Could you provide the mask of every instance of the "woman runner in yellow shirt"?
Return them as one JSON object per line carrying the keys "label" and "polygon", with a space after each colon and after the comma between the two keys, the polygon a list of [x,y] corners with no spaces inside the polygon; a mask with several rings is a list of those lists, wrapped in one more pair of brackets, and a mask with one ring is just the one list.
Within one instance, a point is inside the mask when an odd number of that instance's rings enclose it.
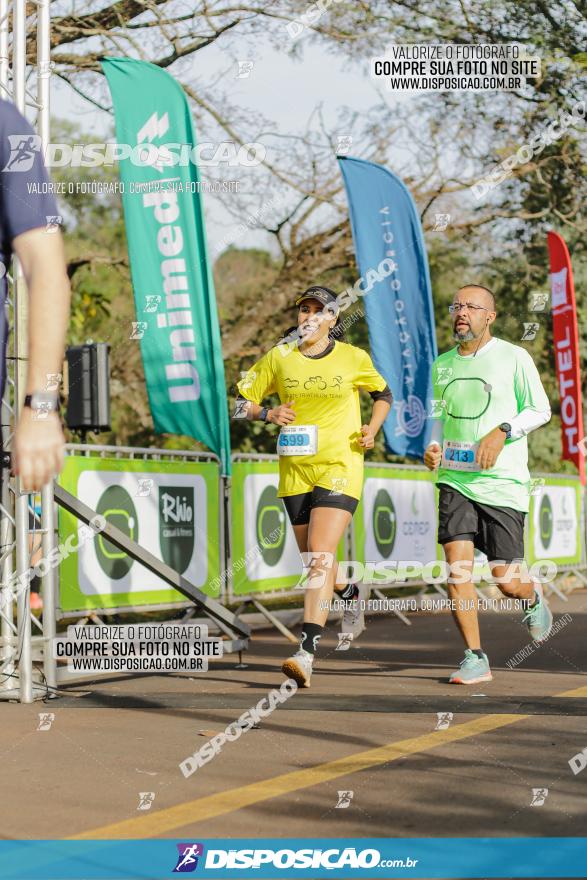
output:
{"label": "woman runner in yellow shirt", "polygon": [[[273,348],[256,363],[239,383],[235,416],[261,420],[282,426],[277,443],[280,471],[278,494],[283,500],[301,553],[309,555],[304,606],[304,620],[299,651],[282,665],[284,673],[295,679],[299,686],[309,687],[315,653],[327,618],[336,578],[335,554],[340,540],[354,513],[362,493],[364,452],[374,447],[374,439],[389,412],[392,401],[391,392],[384,378],[376,371],[368,354],[355,346],[340,341],[340,320],[336,294],[328,288],[313,285],[295,301],[299,307],[297,331]],[[366,389],[374,400],[370,423],[361,426],[358,388]],[[339,595],[353,606],[354,620],[360,619],[359,634],[363,626],[357,586],[350,585]],[[263,399],[272,394],[279,395],[280,405],[270,410],[262,406]]]}

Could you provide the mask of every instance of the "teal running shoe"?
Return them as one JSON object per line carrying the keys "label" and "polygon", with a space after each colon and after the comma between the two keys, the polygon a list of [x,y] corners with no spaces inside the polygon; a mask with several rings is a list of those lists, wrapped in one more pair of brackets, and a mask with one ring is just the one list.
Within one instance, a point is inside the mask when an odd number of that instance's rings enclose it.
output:
{"label": "teal running shoe", "polygon": [[488,658],[484,653],[481,659],[475,654],[473,650],[466,648],[464,658],[460,665],[459,669],[452,673],[449,679],[449,683],[467,685],[492,680],[492,674],[489,665]]}
{"label": "teal running shoe", "polygon": [[526,613],[523,619],[527,626],[530,634],[534,641],[539,642],[545,641],[549,637],[553,622],[553,616],[543,594],[542,587],[536,584],[535,590],[538,597],[538,602],[531,608]]}

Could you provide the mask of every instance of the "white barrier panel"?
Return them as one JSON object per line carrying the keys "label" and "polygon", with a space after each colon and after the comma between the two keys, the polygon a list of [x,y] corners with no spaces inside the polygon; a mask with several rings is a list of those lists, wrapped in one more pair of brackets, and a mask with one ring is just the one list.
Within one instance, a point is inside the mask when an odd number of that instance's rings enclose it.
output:
{"label": "white barrier panel", "polygon": [[581,537],[581,500],[582,488],[578,480],[562,477],[558,478],[545,478],[544,484],[539,487],[539,491],[531,498],[529,549],[530,559],[548,559],[562,565],[581,564],[583,552]]}
{"label": "white barrier panel", "polygon": [[[277,497],[278,479],[278,456],[256,456],[243,454],[234,456],[231,486],[231,558],[227,568],[229,579],[229,599],[235,599],[251,595],[275,596],[304,595],[296,588],[303,571],[303,566],[294,533],[286,513],[282,500]],[[344,541],[340,541],[338,559],[344,558]]]}
{"label": "white barrier panel", "polygon": [[390,561],[406,561],[427,564],[440,557],[436,537],[436,498],[434,477],[428,470],[412,467],[381,464],[365,465],[365,477],[362,499],[353,520],[352,533],[353,558],[365,563],[378,563]]}
{"label": "white barrier panel", "polygon": [[[130,474],[104,470],[81,472],[77,485],[77,496],[81,502],[91,507],[96,504],[97,512],[166,562],[195,586],[200,588],[208,581],[206,515],[207,501],[206,483],[202,476],[195,474],[163,474],[146,471]],[[78,552],[78,570],[80,591],[86,595],[126,593],[167,589],[167,584],[99,535],[96,539],[82,544]]]}
{"label": "white barrier panel", "polygon": [[262,581],[276,577],[283,578],[292,577],[299,578],[301,571],[300,555],[293,531],[287,517],[282,501],[277,496],[278,474],[247,474],[244,481],[244,554],[247,578],[252,582]]}
{"label": "white barrier panel", "polygon": [[422,479],[398,478],[397,472],[393,477],[370,476],[365,479],[361,512],[365,534],[364,559],[374,562],[392,559],[416,561],[427,563],[436,558],[436,520],[434,484]]}

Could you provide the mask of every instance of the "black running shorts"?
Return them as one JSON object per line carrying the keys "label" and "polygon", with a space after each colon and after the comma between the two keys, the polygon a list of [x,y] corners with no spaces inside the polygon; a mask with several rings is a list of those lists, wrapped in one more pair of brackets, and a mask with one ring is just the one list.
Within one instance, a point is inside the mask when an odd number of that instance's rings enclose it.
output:
{"label": "black running shorts", "polygon": [[507,563],[524,560],[524,531],[525,513],[511,508],[491,506],[471,500],[450,486],[439,484],[439,502],[438,543],[443,544],[458,540],[471,540],[476,548],[485,553],[490,561],[502,560]]}
{"label": "black running shorts", "polygon": [[312,491],[299,494],[281,497],[292,525],[304,525],[309,523],[311,510],[317,507],[326,507],[342,509],[354,514],[359,502],[357,498],[341,493],[336,493],[328,489],[316,485]]}

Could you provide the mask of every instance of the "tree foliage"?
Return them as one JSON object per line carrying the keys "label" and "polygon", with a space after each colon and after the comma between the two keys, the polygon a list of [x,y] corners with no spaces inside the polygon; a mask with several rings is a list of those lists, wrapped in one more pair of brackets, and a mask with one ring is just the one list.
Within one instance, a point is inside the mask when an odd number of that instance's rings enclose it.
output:
{"label": "tree foliage", "polygon": [[[325,283],[338,290],[356,280],[348,213],[335,156],[340,135],[352,141],[352,154],[389,165],[406,180],[420,210],[429,255],[440,351],[452,345],[446,308],[457,286],[474,279],[494,287],[498,301],[497,335],[527,346],[538,365],[553,404],[554,420],[532,438],[532,466],[548,470],[560,470],[560,429],[550,319],[529,312],[529,294],[548,288],[547,229],[563,233],[574,260],[583,365],[587,354],[587,310],[582,292],[586,278],[584,205],[586,194],[584,125],[569,126],[537,155],[518,163],[508,178],[478,199],[471,186],[584,99],[586,17],[584,5],[576,0],[481,0],[475,4],[462,0],[379,0],[335,3],[295,41],[288,36],[286,26],[307,12],[306,0],[253,0],[244,6],[223,0],[197,0],[188,6],[175,0],[122,0],[108,4],[89,3],[79,15],[53,0],[52,55],[55,73],[97,106],[109,107],[108,95],[98,62],[103,53],[141,58],[169,69],[182,83],[190,100],[201,140],[263,141],[268,151],[263,167],[248,174],[245,194],[223,197],[237,229],[262,228],[268,247],[249,249],[239,239],[216,258],[215,271],[228,390],[233,392],[237,378],[294,320],[293,295],[311,283]],[[315,43],[327,57],[339,58],[359,76],[366,75],[370,58],[382,54],[392,35],[395,43],[518,43],[542,59],[541,75],[519,92],[421,94],[396,104],[383,95],[362,115],[340,104],[336,121],[327,123],[324,108],[312,104],[312,95],[299,95],[308,107],[308,123],[303,131],[279,131],[270,120],[234,104],[230,89],[237,57],[260,41],[287,52],[302,65],[306,46]],[[66,201],[67,248],[75,302],[69,341],[102,340],[112,343],[113,432],[99,439],[134,444],[162,444],[151,429],[138,344],[129,338],[133,307],[121,205],[118,196],[91,199],[74,195]],[[263,426],[235,424],[234,447],[271,451],[273,440]],[[214,43],[226,53],[226,75],[207,78],[199,61]],[[349,329],[350,341],[368,346],[366,323],[361,319]],[[534,342],[521,343],[524,323],[538,319],[541,326]],[[55,126],[64,139],[89,139],[69,122]],[[447,231],[434,231],[436,214],[451,214]],[[34,56],[34,15],[31,11],[29,51]],[[90,173],[107,179],[116,173],[105,168]],[[187,438],[166,438],[167,443],[193,445]],[[375,455],[384,455],[380,440]]]}

